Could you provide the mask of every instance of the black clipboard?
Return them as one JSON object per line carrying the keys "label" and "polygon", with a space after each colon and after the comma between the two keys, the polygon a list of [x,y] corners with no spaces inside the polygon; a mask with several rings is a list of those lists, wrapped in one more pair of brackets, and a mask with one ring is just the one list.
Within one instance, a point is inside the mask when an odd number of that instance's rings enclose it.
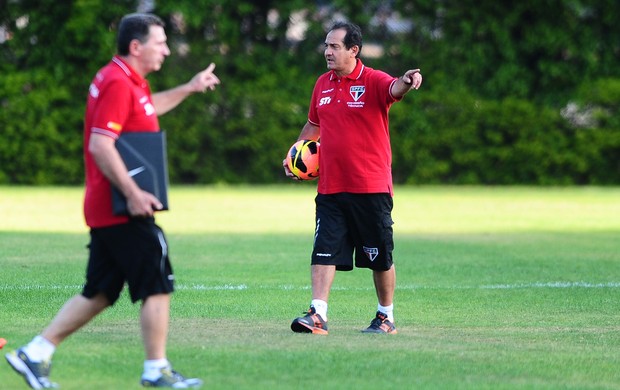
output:
{"label": "black clipboard", "polygon": [[[141,189],[153,194],[160,201],[163,206],[162,210],[168,210],[168,188],[169,184],[168,175],[166,136],[164,131],[156,132],[123,132],[116,141],[115,145],[125,164],[130,175]],[[112,206],[114,215],[128,215],[125,196],[112,185]]]}

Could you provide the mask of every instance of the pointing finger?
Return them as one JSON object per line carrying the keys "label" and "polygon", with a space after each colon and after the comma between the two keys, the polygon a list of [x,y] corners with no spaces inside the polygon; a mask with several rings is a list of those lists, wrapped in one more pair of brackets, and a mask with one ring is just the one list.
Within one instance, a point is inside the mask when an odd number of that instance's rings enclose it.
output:
{"label": "pointing finger", "polygon": [[205,70],[206,72],[211,73],[212,73],[215,68],[215,64],[214,63],[210,63],[210,64]]}

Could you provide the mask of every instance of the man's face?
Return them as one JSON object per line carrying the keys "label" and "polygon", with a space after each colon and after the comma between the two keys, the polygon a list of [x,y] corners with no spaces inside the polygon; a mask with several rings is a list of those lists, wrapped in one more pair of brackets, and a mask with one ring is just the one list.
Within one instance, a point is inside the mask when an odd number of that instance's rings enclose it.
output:
{"label": "man's face", "polygon": [[149,28],[150,30],[148,39],[146,42],[139,45],[140,49],[140,58],[139,56],[140,65],[145,75],[151,72],[160,70],[165,58],[171,53],[167,44],[167,38],[163,27],[154,25]]}
{"label": "man's face", "polygon": [[356,46],[347,49],[344,43],[344,38],[346,34],[346,30],[342,29],[337,29],[329,32],[326,37],[324,55],[327,62],[327,68],[336,72],[337,74],[341,72],[350,72],[355,65],[356,61],[355,57],[359,48]]}

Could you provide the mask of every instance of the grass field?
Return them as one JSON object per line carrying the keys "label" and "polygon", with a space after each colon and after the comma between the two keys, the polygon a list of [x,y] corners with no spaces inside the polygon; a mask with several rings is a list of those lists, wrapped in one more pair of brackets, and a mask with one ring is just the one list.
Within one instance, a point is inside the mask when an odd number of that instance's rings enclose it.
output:
{"label": "grass field", "polygon": [[[206,380],[204,388],[217,389],[609,389],[620,388],[620,188],[438,187],[396,187],[394,215],[398,285],[395,314],[399,335],[385,336],[360,334],[376,311],[376,298],[368,270],[338,273],[330,300],[330,334],[326,337],[291,333],[290,321],[305,310],[309,302],[309,257],[313,233],[314,187],[303,182],[280,186],[250,187],[172,187],[170,211],[157,217],[168,236],[178,291],[174,294],[168,356],[180,372]],[[9,341],[3,352],[17,348],[41,331],[65,300],[81,290],[89,236],[81,217],[82,188],[0,187],[0,335]],[[67,340],[56,352],[51,378],[65,389],[138,389],[143,357],[137,317],[140,308],[123,295],[119,303]],[[25,389],[25,382],[0,360],[0,389]]]}

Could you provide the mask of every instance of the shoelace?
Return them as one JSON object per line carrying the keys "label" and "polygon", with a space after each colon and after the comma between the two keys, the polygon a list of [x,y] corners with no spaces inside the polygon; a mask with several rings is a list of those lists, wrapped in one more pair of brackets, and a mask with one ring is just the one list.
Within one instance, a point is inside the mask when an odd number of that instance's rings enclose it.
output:
{"label": "shoelace", "polygon": [[185,378],[179,373],[175,370],[170,368],[166,368],[161,371],[162,373],[162,375],[168,376],[179,381],[185,381]]}
{"label": "shoelace", "polygon": [[171,370],[171,376],[180,381],[185,381],[186,377],[185,379],[181,374],[174,370]]}
{"label": "shoelace", "polygon": [[382,314],[377,314],[377,316],[371,321],[371,325],[370,326],[374,328],[380,328],[381,325],[387,320],[387,316],[385,316],[381,313]]}

